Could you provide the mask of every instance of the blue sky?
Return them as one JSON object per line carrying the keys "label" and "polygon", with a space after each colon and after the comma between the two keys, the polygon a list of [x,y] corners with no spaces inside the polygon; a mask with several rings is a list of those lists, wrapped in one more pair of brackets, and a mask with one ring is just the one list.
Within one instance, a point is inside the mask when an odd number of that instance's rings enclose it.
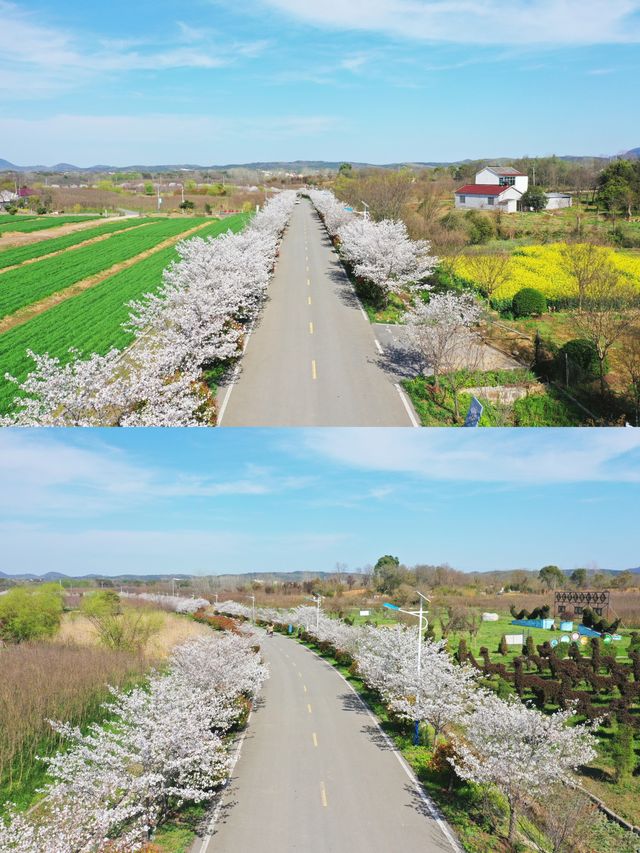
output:
{"label": "blue sky", "polygon": [[0,430],[0,570],[122,573],[126,571],[208,573],[284,570],[333,570],[337,561],[353,569],[374,562],[383,553],[394,553],[408,564],[447,562],[463,570],[535,568],[554,562],[567,569],[586,564],[618,569],[640,566],[640,529],[637,522],[640,491],[640,433],[636,430],[271,430],[62,430]]}
{"label": "blue sky", "polygon": [[546,154],[612,154],[640,145],[640,130],[634,84],[640,73],[640,0],[324,0],[316,4],[305,0],[146,0],[88,3],[84,0],[0,0],[0,156],[19,164],[69,161],[80,165],[185,162],[207,164],[268,160],[315,159],[387,162]]}

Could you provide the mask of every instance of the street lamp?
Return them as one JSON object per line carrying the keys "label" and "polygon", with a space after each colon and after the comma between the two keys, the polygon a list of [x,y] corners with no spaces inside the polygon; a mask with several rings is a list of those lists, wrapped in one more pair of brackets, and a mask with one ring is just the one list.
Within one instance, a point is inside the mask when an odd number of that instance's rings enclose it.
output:
{"label": "street lamp", "polygon": [[[395,611],[418,617],[419,621],[418,643],[417,654],[417,678],[416,701],[419,697],[421,672],[422,645],[423,619],[425,630],[428,625],[427,611],[423,605],[423,601],[430,602],[429,598],[416,590],[417,593],[420,597],[420,606],[418,611],[408,611],[389,603],[384,603],[382,607]],[[416,720],[414,726],[414,734],[413,741],[414,745],[419,745],[419,721]]]}
{"label": "street lamp", "polygon": [[316,602],[316,632],[318,631],[319,627],[320,605],[323,597],[319,594],[312,594],[310,599]]}
{"label": "street lamp", "polygon": [[175,597],[175,582],[181,580],[181,578],[172,578],[172,596]]}
{"label": "street lamp", "polygon": [[369,205],[363,201],[361,201],[362,204],[365,209],[364,211],[363,218],[366,220],[370,219],[369,218]]}

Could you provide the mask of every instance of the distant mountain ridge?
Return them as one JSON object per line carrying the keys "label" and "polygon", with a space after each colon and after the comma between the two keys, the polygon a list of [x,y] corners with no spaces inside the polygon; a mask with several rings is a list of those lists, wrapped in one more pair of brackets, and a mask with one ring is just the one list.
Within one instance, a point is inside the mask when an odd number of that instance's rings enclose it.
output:
{"label": "distant mountain ridge", "polygon": [[[52,166],[37,165],[21,166],[0,158],[0,172],[6,171],[22,173],[40,172],[65,173],[138,172],[146,171],[153,172],[198,171],[224,171],[234,169],[246,169],[252,171],[302,171],[337,170],[343,161],[304,160],[288,161],[269,161],[205,166],[194,164],[139,165],[115,166],[104,164],[82,167],[67,163],[59,163]],[[485,159],[489,162],[500,163],[519,158],[499,157],[497,158],[469,158],[451,161],[423,161],[376,164],[347,161],[357,168],[398,168],[404,166],[425,168],[463,164]],[[614,155],[610,157],[599,155],[586,156],[578,155],[563,155],[559,159],[576,161],[598,159],[608,160],[618,156],[640,158],[640,147],[629,150],[625,155]]]}

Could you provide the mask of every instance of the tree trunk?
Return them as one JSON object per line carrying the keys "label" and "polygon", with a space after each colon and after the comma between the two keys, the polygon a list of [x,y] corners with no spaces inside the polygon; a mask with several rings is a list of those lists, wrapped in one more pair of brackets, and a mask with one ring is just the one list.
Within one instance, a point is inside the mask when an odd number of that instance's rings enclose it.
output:
{"label": "tree trunk", "polygon": [[604,364],[606,355],[602,357],[598,356],[599,362],[599,375],[601,395],[604,399],[606,393],[605,386],[605,379]]}
{"label": "tree trunk", "polygon": [[515,841],[517,821],[517,814],[515,802],[509,798],[510,811],[509,822],[509,831],[508,838],[509,844],[513,847]]}

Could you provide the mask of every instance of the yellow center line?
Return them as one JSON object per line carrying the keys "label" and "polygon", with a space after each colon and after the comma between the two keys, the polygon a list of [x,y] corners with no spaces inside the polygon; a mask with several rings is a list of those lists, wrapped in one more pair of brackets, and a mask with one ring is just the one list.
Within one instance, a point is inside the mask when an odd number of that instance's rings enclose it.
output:
{"label": "yellow center line", "polygon": [[321,801],[324,808],[327,808],[327,797],[324,782],[321,782]]}
{"label": "yellow center line", "polygon": [[310,715],[312,712],[311,704],[307,704],[308,712]]}
{"label": "yellow center line", "polygon": [[315,360],[312,360],[311,364],[312,370],[312,379],[315,380],[317,379],[317,375],[316,362]]}
{"label": "yellow center line", "polygon": [[311,283],[310,278],[307,278],[307,286],[310,287],[311,285]]}
{"label": "yellow center line", "polygon": [[303,689],[305,693],[307,693],[307,689],[306,685],[303,685]]}
{"label": "yellow center line", "polygon": [[311,321],[309,324],[309,330],[310,334],[313,334],[314,332],[313,328],[313,324]]}
{"label": "yellow center line", "polygon": [[312,304],[310,295],[308,298],[308,305],[311,305]]}
{"label": "yellow center line", "polygon": [[314,746],[314,747],[318,747],[318,743],[316,733],[312,733],[312,738]]}
{"label": "yellow center line", "polygon": [[299,670],[298,673],[298,674],[300,678],[302,678],[302,674]]}

